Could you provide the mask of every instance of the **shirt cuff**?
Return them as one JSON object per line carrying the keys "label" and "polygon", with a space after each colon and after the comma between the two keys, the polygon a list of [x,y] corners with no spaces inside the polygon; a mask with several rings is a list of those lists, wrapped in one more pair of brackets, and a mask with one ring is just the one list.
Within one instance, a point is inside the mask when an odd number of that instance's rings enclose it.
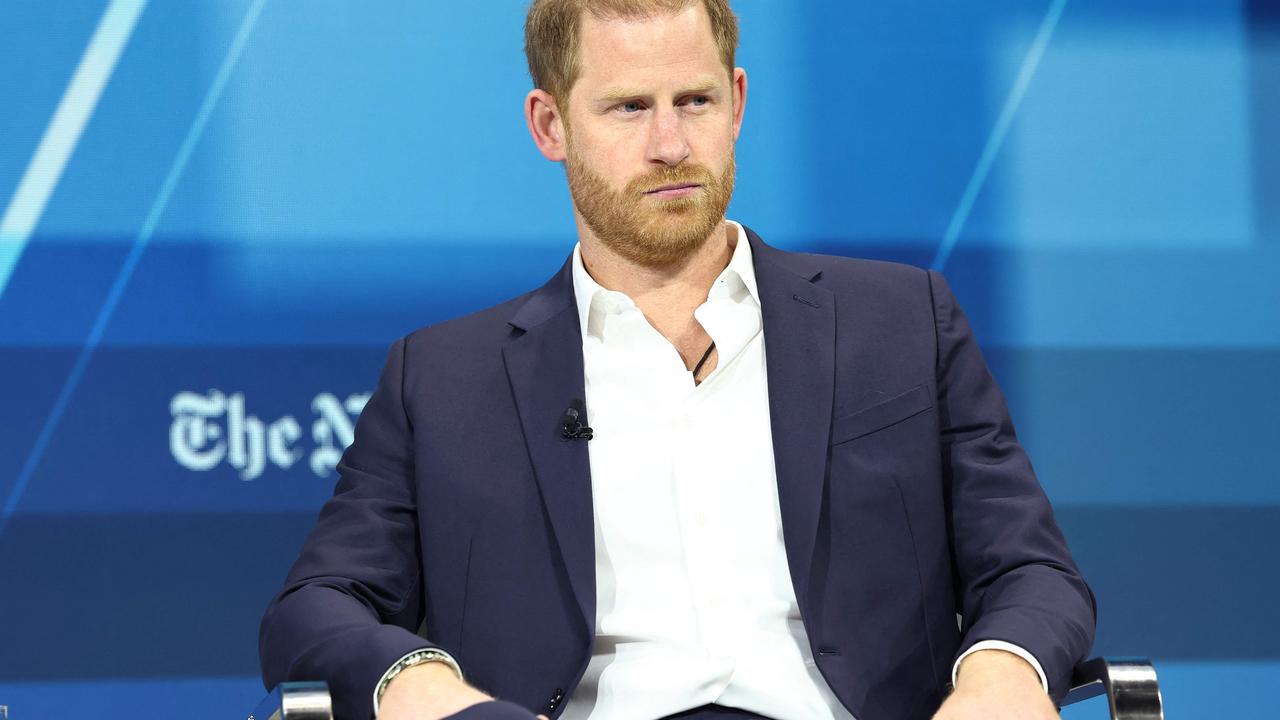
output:
{"label": "shirt cuff", "polygon": [[982,650],[1002,650],[1018,656],[1030,664],[1035,670],[1046,693],[1049,691],[1047,678],[1041,665],[1033,655],[1022,647],[1008,642],[996,640],[984,640],[976,643],[963,653],[954,663],[952,675],[952,687],[956,685],[958,670],[962,661],[972,653]]}

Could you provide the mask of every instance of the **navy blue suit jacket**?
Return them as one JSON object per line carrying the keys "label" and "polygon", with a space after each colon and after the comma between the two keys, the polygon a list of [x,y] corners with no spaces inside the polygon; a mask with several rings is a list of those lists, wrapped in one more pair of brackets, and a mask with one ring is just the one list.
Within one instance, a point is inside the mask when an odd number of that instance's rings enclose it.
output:
{"label": "navy blue suit jacket", "polygon": [[[1096,609],[1011,425],[1007,409],[956,302],[941,276],[908,266],[776,250],[748,230],[762,306],[773,442],[785,548],[796,595],[816,662],[837,697],[861,720],[925,720],[942,702],[956,655],[980,639],[1006,640],[1028,649],[1041,662],[1057,700],[1067,691],[1071,669],[1091,647]],[[472,684],[537,712],[559,713],[589,661],[595,614],[593,511],[587,442],[561,439],[561,419],[571,399],[585,397],[580,328],[569,262],[545,286],[504,304],[415,332],[396,343],[339,468],[340,479],[279,594],[261,622],[260,651],[265,685],[289,679],[327,679],[342,718],[368,718],[375,682],[398,657],[415,648],[437,645],[456,656]]]}

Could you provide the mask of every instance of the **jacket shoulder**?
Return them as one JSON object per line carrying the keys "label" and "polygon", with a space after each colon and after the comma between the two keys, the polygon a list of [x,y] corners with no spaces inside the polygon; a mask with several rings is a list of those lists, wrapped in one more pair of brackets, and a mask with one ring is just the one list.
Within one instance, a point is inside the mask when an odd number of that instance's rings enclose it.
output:
{"label": "jacket shoulder", "polygon": [[930,276],[931,272],[922,268],[902,263],[831,255],[804,253],[805,261],[823,273],[817,283],[838,295],[861,295],[869,293],[883,299],[900,297],[904,300],[909,299],[930,298],[932,293]]}

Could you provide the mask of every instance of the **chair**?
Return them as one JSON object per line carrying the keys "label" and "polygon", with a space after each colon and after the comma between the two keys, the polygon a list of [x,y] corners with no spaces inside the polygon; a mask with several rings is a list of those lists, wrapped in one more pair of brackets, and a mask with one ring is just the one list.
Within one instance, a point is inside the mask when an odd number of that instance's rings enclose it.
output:
{"label": "chair", "polygon": [[1093,658],[1077,665],[1073,671],[1072,685],[1063,702],[1065,706],[1103,694],[1107,696],[1112,720],[1164,720],[1162,699],[1155,670],[1149,660],[1137,658]]}
{"label": "chair", "polygon": [[284,682],[276,686],[258,705],[248,716],[248,720],[334,720],[331,699],[327,684],[323,682]]}
{"label": "chair", "polygon": [[[1112,720],[1164,720],[1162,700],[1154,668],[1149,660],[1132,658],[1094,658],[1078,665],[1074,670],[1072,684],[1063,704],[1069,705],[1104,694],[1108,700]],[[327,684],[322,682],[285,682],[277,686],[249,716],[247,720],[334,720]]]}

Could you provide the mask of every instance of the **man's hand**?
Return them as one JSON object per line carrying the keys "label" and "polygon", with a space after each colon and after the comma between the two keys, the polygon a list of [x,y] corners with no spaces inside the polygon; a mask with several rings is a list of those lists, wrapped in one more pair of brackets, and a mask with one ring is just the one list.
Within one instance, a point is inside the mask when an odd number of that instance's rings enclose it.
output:
{"label": "man's hand", "polygon": [[965,658],[959,668],[955,692],[949,696],[935,716],[933,720],[1059,720],[1059,716],[1050,698],[1043,688],[1034,667],[1016,655],[1000,650],[981,650]]}
{"label": "man's hand", "polygon": [[[494,701],[492,697],[468,685],[460,679],[447,664],[436,662],[428,662],[405,669],[390,682],[381,699],[378,720],[441,720],[479,704]],[[538,715],[539,720],[547,720],[544,716]]]}

